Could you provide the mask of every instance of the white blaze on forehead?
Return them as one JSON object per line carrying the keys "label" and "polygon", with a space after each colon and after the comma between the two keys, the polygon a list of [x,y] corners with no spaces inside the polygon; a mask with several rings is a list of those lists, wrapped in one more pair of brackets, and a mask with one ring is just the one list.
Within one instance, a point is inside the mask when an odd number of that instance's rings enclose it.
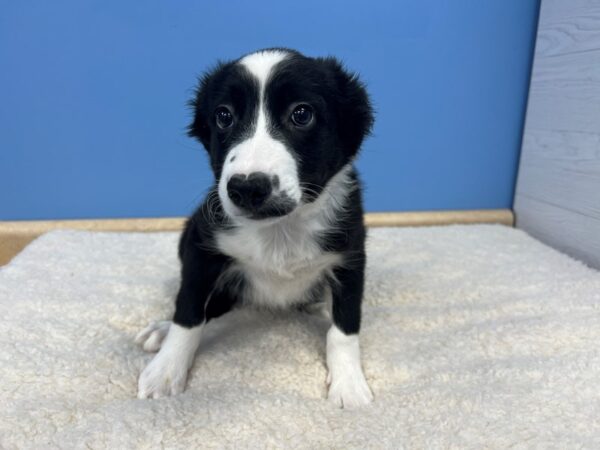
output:
{"label": "white blaze on forehead", "polygon": [[255,76],[259,83],[261,95],[261,104],[266,83],[273,67],[288,57],[289,53],[279,50],[267,50],[248,55],[241,59],[240,62],[251,74]]}
{"label": "white blaze on forehead", "polygon": [[239,62],[258,83],[259,93],[259,101],[253,123],[254,131],[252,135],[232,148],[226,157],[219,184],[219,195],[224,209],[231,216],[237,216],[239,212],[229,199],[227,193],[227,183],[232,176],[237,174],[248,175],[254,172],[262,172],[272,178],[276,176],[279,181],[279,188],[274,190],[274,196],[285,194],[286,198],[299,202],[302,195],[299,182],[297,165],[291,149],[287,148],[285,144],[271,136],[269,129],[270,118],[265,103],[265,92],[267,84],[275,66],[289,57],[290,53],[280,50],[268,50],[251,54],[244,57]]}

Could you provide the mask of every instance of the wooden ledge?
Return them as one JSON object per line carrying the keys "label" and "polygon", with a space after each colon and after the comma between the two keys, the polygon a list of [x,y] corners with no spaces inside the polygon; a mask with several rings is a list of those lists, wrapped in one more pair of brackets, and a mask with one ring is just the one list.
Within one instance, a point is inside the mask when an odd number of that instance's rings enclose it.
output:
{"label": "wooden ledge", "polygon": [[[35,238],[48,231],[59,229],[71,229],[93,231],[144,232],[179,231],[183,226],[185,218],[136,218],[132,219],[101,219],[79,220],[25,221],[0,221],[0,265],[5,264]],[[487,223],[495,223],[513,226],[514,218],[512,211],[507,209],[498,209],[494,210],[435,211],[411,212],[394,212],[366,213],[365,220],[367,226],[373,227],[430,226],[435,225]]]}
{"label": "wooden ledge", "polygon": [[514,226],[514,216],[512,211],[508,209],[491,209],[489,210],[457,210],[435,211],[411,212],[393,212],[371,213],[365,214],[365,222],[368,227],[391,227],[414,226],[432,226],[439,225],[462,224],[493,223]]}

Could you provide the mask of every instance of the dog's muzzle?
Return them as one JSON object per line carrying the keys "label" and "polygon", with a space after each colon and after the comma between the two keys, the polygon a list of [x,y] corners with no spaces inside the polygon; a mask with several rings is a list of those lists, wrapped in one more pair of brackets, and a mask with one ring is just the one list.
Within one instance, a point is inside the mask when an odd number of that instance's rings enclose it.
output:
{"label": "dog's muzzle", "polygon": [[270,177],[266,174],[262,172],[253,172],[248,175],[238,174],[232,175],[227,184],[227,194],[232,203],[244,213],[248,218],[256,220],[283,216],[289,213],[295,208],[296,204],[285,192],[279,190],[279,178],[276,176]]}

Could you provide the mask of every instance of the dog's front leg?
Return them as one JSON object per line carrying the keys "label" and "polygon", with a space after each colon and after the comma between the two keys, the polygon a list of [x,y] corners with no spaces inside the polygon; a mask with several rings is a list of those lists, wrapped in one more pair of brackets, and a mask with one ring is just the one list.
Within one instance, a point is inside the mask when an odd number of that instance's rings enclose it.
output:
{"label": "dog's front leg", "polygon": [[327,334],[327,342],[326,346],[328,371],[327,382],[329,386],[328,399],[339,407],[350,408],[368,404],[372,401],[373,396],[364,376],[361,365],[359,343],[359,334],[361,314],[361,305],[364,281],[364,256],[350,266],[339,268],[334,271],[336,281],[331,283],[332,299],[332,325]]}
{"label": "dog's front leg", "polygon": [[203,325],[190,328],[183,327],[174,323],[171,323],[159,351],[141,374],[138,383],[138,398],[158,398],[181,393],[185,388],[188,372],[193,362],[194,356],[199,344]]}
{"label": "dog's front leg", "polygon": [[228,266],[228,258],[222,255],[207,252],[191,241],[190,245],[185,245],[182,251],[182,279],[180,289],[177,296],[173,323],[165,322],[150,326],[138,335],[138,341],[148,350],[160,349],[158,353],[140,375],[138,386],[138,398],[156,398],[181,393],[185,388],[188,372],[191,367],[200,342],[203,326],[211,319],[219,316],[230,310],[234,300],[216,282]]}

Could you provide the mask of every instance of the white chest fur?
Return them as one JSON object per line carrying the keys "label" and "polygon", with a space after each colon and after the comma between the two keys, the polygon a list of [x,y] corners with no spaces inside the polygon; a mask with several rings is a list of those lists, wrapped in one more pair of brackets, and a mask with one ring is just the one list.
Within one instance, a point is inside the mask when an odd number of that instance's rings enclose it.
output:
{"label": "white chest fur", "polygon": [[217,234],[217,245],[220,251],[232,257],[236,262],[233,269],[242,272],[248,284],[248,290],[244,293],[249,301],[265,306],[284,307],[304,299],[312,287],[324,277],[341,259],[340,254],[323,251],[317,241],[318,233],[325,228],[325,218],[318,214],[309,218],[302,210],[268,226],[247,225]]}

